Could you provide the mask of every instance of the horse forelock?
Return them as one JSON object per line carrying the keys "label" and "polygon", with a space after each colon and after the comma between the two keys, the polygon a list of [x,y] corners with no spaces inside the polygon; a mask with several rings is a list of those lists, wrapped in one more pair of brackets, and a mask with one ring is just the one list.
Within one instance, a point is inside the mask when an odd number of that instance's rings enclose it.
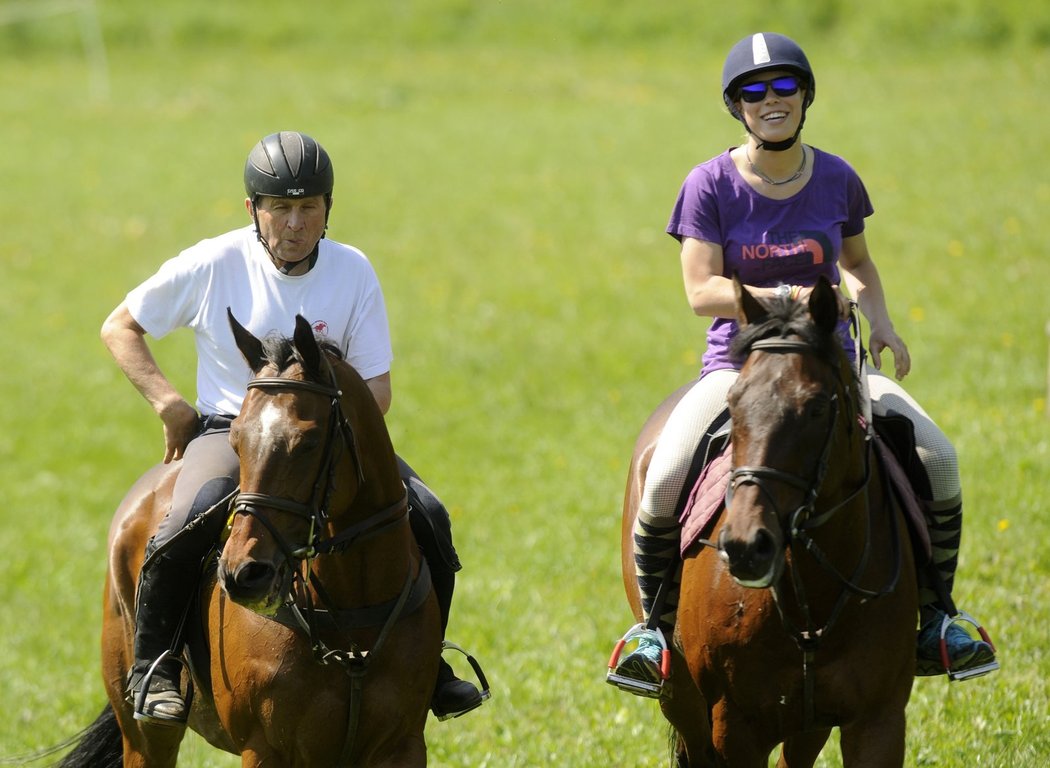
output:
{"label": "horse forelock", "polygon": [[743,326],[731,342],[730,353],[736,360],[743,361],[749,354],[756,341],[773,338],[796,338],[812,348],[815,354],[830,364],[837,365],[842,354],[841,345],[837,332],[826,333],[814,323],[809,313],[808,304],[788,299],[783,299],[770,302],[768,315],[760,321]]}
{"label": "horse forelock", "polygon": [[[827,333],[814,323],[809,313],[807,304],[787,299],[771,302],[768,317],[743,327],[731,343],[730,352],[739,360],[746,360],[756,342],[766,339],[791,338],[802,342],[812,349],[816,357],[841,372],[837,375],[846,395],[845,417],[848,430],[852,432],[860,405],[861,394],[856,377],[850,370],[851,365],[842,347],[841,339],[837,330]],[[762,411],[772,403],[759,400],[757,407]]]}
{"label": "horse forelock", "polygon": [[[263,356],[267,364],[275,368],[278,376],[294,365],[301,365],[302,361],[296,349],[292,338],[276,334],[271,334],[261,340],[263,351]],[[338,346],[329,340],[317,337],[318,346],[323,353],[340,361],[344,360],[342,352]]]}

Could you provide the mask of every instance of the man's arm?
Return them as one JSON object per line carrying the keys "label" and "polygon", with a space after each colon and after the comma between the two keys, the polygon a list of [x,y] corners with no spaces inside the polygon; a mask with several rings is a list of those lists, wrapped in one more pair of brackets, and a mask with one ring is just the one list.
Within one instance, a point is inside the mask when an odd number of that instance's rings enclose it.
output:
{"label": "man's arm", "polygon": [[104,322],[101,329],[101,338],[120,368],[161,419],[164,425],[165,445],[164,463],[181,459],[186,446],[198,430],[198,415],[194,407],[184,399],[159,368],[145,340],[145,331],[133,317],[123,301],[111,313]]}

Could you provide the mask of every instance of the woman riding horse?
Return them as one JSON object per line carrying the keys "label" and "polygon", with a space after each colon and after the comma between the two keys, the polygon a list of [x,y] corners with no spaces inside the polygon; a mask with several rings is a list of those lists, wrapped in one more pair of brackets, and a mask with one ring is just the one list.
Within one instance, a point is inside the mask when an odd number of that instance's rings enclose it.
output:
{"label": "woman riding horse", "polygon": [[[868,346],[875,369],[864,368],[874,413],[894,411],[907,417],[914,427],[917,452],[928,477],[933,497],[925,500],[931,515],[934,564],[949,593],[955,576],[962,523],[962,497],[955,449],[938,427],[897,382],[881,372],[881,352],[891,350],[898,380],[911,370],[908,348],[893,328],[879,274],[864,238],[865,218],[874,211],[859,176],[844,160],[798,141],[815,93],[815,77],[806,55],[794,41],[779,34],[757,33],[742,40],[731,48],[723,68],[722,97],[730,113],[748,131],[745,142],[694,168],[682,186],[667,229],[681,244],[681,263],[687,297],[696,315],[712,317],[700,379],[681,397],[659,438],[646,479],[633,536],[637,576],[646,626],[631,634],[638,648],[620,660],[614,676],[621,688],[647,696],[661,680],[664,645],[655,629],[670,632],[675,620],[675,597],[672,593],[659,616],[650,616],[666,572],[676,564],[680,529],[676,516],[685,481],[701,440],[725,424],[726,394],[738,378],[741,361],[730,355],[730,344],[738,329],[731,275],[737,273],[754,296],[804,301],[821,275],[837,286],[842,277],[871,325]],[[945,615],[946,607],[931,584],[922,583],[918,639],[919,674],[993,668],[995,651],[987,641],[975,639]],[[847,355],[855,354],[843,320],[840,331]]]}

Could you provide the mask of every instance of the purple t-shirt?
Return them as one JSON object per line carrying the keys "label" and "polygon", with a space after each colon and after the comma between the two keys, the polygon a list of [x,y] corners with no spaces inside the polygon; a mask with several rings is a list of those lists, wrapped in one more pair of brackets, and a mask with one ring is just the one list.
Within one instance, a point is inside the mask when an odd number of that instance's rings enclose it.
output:
{"label": "purple t-shirt", "polygon": [[[823,274],[836,286],[840,281],[838,264],[843,238],[863,233],[864,219],[874,211],[861,179],[849,164],[837,156],[813,148],[812,176],[800,192],[782,201],[762,196],[745,182],[727,151],[693,169],[684,181],[666,231],[679,240],[691,237],[721,245],[723,252],[723,276],[730,277],[736,271],[745,284],[763,288],[784,284],[810,286]],[[718,369],[737,368],[742,364],[729,356],[728,347],[738,328],[736,320],[715,317],[708,332],[702,375]],[[854,353],[846,322],[841,326],[845,348],[852,359]]]}

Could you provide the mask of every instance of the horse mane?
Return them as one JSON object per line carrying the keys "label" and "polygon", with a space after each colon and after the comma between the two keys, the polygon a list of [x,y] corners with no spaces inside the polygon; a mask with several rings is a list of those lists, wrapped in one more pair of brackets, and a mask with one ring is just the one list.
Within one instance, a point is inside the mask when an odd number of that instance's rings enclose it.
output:
{"label": "horse mane", "polygon": [[776,299],[767,304],[768,314],[762,319],[742,327],[730,344],[730,353],[734,359],[741,361],[746,358],[755,342],[763,339],[796,337],[812,348],[816,354],[830,364],[837,365],[844,353],[837,332],[827,333],[814,323],[809,313],[808,303],[786,299]]}
{"label": "horse mane", "polygon": [[[295,347],[293,338],[275,333],[271,333],[261,340],[263,355],[265,362],[275,367],[278,372],[282,372],[293,364],[302,363],[300,356]],[[321,352],[340,361],[345,360],[341,349],[331,340],[315,335],[319,347]]]}

